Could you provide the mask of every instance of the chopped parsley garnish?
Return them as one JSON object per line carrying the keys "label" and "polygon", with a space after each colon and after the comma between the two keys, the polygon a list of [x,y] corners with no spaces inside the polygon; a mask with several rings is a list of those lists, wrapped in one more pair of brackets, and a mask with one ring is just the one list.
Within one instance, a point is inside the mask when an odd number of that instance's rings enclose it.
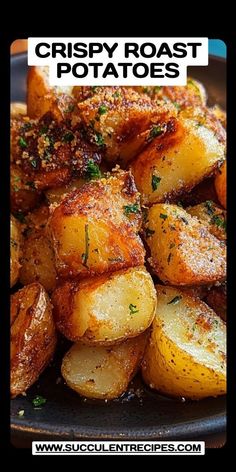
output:
{"label": "chopped parsley garnish", "polygon": [[26,122],[20,129],[20,131],[24,132],[30,130],[32,127],[32,123],[28,122]]}
{"label": "chopped parsley garnish", "polygon": [[22,137],[20,137],[18,141],[19,146],[23,149],[27,147],[28,145],[24,138]]}
{"label": "chopped parsley garnish", "polygon": [[226,230],[226,223],[223,218],[217,215],[214,215],[211,219],[211,223],[216,225],[217,227],[222,228],[225,230]]}
{"label": "chopped parsley garnish", "polygon": [[152,236],[155,232],[156,231],[149,229],[151,228],[146,228],[145,231],[146,238],[148,238]]}
{"label": "chopped parsley garnish", "polygon": [[149,91],[148,87],[143,87],[142,92],[145,93],[149,93]]}
{"label": "chopped parsley garnish", "polygon": [[159,215],[161,219],[166,220],[168,216],[166,214],[160,213],[160,215]]}
{"label": "chopped parsley garnish", "polygon": [[163,87],[159,86],[155,86],[154,89],[154,93],[158,93],[161,89]]}
{"label": "chopped parsley garnish", "polygon": [[48,129],[48,126],[44,125],[46,126],[42,126],[39,131],[39,134],[40,136],[47,133]]}
{"label": "chopped parsley garnish", "polygon": [[89,160],[88,163],[86,173],[86,177],[89,179],[98,179],[102,177],[102,175],[98,165],[97,164],[92,161],[94,160]]}
{"label": "chopped parsley garnish", "polygon": [[206,211],[207,209],[207,214],[212,215],[214,214],[214,208],[212,207],[213,203],[213,201],[209,200],[208,199],[205,203]]}
{"label": "chopped parsley garnish", "polygon": [[75,105],[74,104],[70,104],[65,111],[66,113],[70,113],[74,111],[75,107]]}
{"label": "chopped parsley garnish", "polygon": [[150,131],[148,138],[148,140],[151,140],[158,136],[160,136],[163,132],[163,128],[162,130],[161,126],[153,126],[151,130]]}
{"label": "chopped parsley garnish", "polygon": [[41,395],[37,395],[32,401],[33,406],[37,408],[37,407],[41,407],[41,406],[45,405],[45,404],[47,400],[43,397]]}
{"label": "chopped parsley garnish", "polygon": [[115,98],[119,98],[121,95],[119,91],[115,91],[117,92],[114,92],[113,97]]}
{"label": "chopped parsley garnish", "polygon": [[37,161],[34,159],[30,161],[31,166],[36,169],[37,167]]}
{"label": "chopped parsley garnish", "polygon": [[136,309],[137,307],[138,306],[134,305],[131,303],[129,306],[130,314],[134,314],[138,312],[140,311]]}
{"label": "chopped parsley garnish", "polygon": [[139,204],[137,203],[129,205],[127,205],[123,206],[124,212],[124,213],[127,217],[128,215],[134,213],[138,213],[140,210]]}
{"label": "chopped parsley garnish", "polygon": [[174,305],[178,303],[182,298],[182,296],[177,296],[175,297],[171,300],[171,301],[166,304],[170,305],[168,304],[174,304]]}
{"label": "chopped parsley garnish", "polygon": [[82,254],[82,264],[86,267],[87,267],[87,263],[89,255],[89,239],[88,224],[85,224],[85,253]]}
{"label": "chopped parsley garnish", "polygon": [[98,110],[99,115],[101,115],[105,114],[108,110],[107,106],[105,105],[101,105]]}
{"label": "chopped parsley garnish", "polygon": [[172,102],[176,109],[179,111],[181,108],[180,104],[174,101],[175,102]]}
{"label": "chopped parsley garnish", "polygon": [[67,132],[63,137],[62,139],[63,141],[68,143],[72,141],[74,138],[74,134],[71,132]]}
{"label": "chopped parsley garnish", "polygon": [[96,132],[94,137],[95,139],[95,143],[99,146],[104,146],[104,139],[101,133],[97,132]]}
{"label": "chopped parsley garnish", "polygon": [[98,88],[98,86],[91,86],[91,91],[94,93],[96,93]]}
{"label": "chopped parsley garnish", "polygon": [[153,174],[152,176],[152,180],[151,182],[152,186],[152,190],[155,191],[158,187],[160,183],[161,179],[161,178]]}

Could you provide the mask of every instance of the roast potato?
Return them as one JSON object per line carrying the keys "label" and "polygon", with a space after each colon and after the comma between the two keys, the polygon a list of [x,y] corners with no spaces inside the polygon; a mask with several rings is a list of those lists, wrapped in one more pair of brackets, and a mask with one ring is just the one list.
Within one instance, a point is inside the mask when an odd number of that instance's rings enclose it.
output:
{"label": "roast potato", "polygon": [[153,270],[163,282],[173,285],[202,285],[224,280],[226,276],[226,249],[224,241],[220,241],[207,230],[199,221],[177,205],[163,204],[155,204],[149,209],[145,226],[146,241],[151,251],[151,257],[149,261]]}
{"label": "roast potato", "polygon": [[219,170],[217,176],[216,174],[215,183],[216,193],[221,204],[226,210],[227,206],[227,176],[226,165],[226,161],[225,161]]}
{"label": "roast potato", "polygon": [[27,113],[30,118],[40,118],[48,112],[51,112],[58,121],[65,119],[71,118],[71,114],[76,110],[76,104],[75,100],[72,96],[72,87],[68,86],[60,87],[53,87],[49,85],[49,70],[47,66],[34,66],[29,68],[27,80]]}
{"label": "roast potato", "polygon": [[150,325],[154,317],[156,302],[156,295],[153,283],[151,277],[144,267],[138,267],[124,270],[94,278],[90,278],[80,282],[74,281],[67,281],[54,291],[52,301],[54,308],[54,316],[58,329],[69,339],[73,341],[83,341],[84,343],[108,345],[132,337],[136,336],[146,330]]}
{"label": "roast potato", "polygon": [[141,215],[139,199],[139,195],[136,189],[132,175],[128,172],[116,172],[106,179],[94,180],[66,196],[53,212],[48,222],[48,234],[51,239],[55,254],[57,274],[63,277],[97,275],[107,272],[144,264],[145,251],[141,240],[137,234],[141,224]]}
{"label": "roast potato", "polygon": [[142,365],[142,375],[145,382],[150,387],[168,395],[196,399],[212,396],[218,396],[226,393],[226,330],[225,323],[203,302],[196,298],[188,296],[176,288],[157,286],[157,305],[156,316],[153,322],[151,335],[145,353]]}
{"label": "roast potato", "polygon": [[50,301],[44,288],[38,283],[34,283],[25,287],[14,294],[11,299],[11,395],[14,397],[24,392],[37,380],[39,376],[53,356],[56,344],[56,334]]}
{"label": "roast potato", "polygon": [[12,216],[11,215],[10,226],[10,287],[13,287],[16,283],[18,281],[20,268],[20,260],[22,253],[22,240],[21,227],[19,222]]}
{"label": "roast potato", "polygon": [[35,208],[40,202],[41,194],[36,189],[33,182],[29,179],[27,177],[19,166],[12,164],[10,168],[10,193],[11,207],[11,211],[15,213],[19,212],[23,214]]}
{"label": "roast potato", "polygon": [[27,107],[25,103],[21,102],[12,102],[10,106],[10,113],[11,117],[15,117],[19,115],[26,115],[27,113]]}
{"label": "roast potato", "polygon": [[193,216],[197,217],[200,222],[207,228],[209,232],[219,239],[225,241],[226,239],[226,211],[216,205],[213,201],[208,200],[204,202],[195,206],[189,207],[185,210]]}
{"label": "roast potato", "polygon": [[76,179],[70,181],[69,184],[57,188],[53,188],[49,189],[45,192],[48,203],[51,205],[51,204],[60,203],[66,195],[70,193],[74,190],[80,188],[86,181],[83,177]]}
{"label": "roast potato", "polygon": [[143,355],[148,333],[146,332],[137,337],[130,339],[111,347],[99,346],[90,346],[79,343],[74,344],[64,357],[61,369],[62,375],[69,387],[81,395],[91,398],[104,399],[109,400],[120,396],[127,388],[130,381],[137,370]]}
{"label": "roast potato", "polygon": [[188,191],[206,177],[213,173],[224,158],[225,147],[223,143],[219,141],[213,130],[205,125],[199,125],[197,120],[189,119],[173,119],[166,132],[155,138],[149,144],[139,155],[134,161],[131,167],[137,187],[141,194],[142,200],[145,204],[152,204],[156,202],[162,202],[166,200],[173,201],[178,196]]}
{"label": "roast potato", "polygon": [[214,286],[210,289],[206,295],[205,302],[225,321],[226,321],[227,315],[227,289],[226,284],[222,284],[219,286]]}

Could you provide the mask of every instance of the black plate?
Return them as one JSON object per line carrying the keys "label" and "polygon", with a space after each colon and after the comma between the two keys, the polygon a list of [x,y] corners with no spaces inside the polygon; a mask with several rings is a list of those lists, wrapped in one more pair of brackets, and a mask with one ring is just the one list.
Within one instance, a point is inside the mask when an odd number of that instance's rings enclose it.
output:
{"label": "black plate", "polygon": [[[61,354],[57,354],[58,358],[44,373],[36,384],[27,392],[27,396],[17,398],[12,401],[12,444],[28,446],[32,440],[53,439],[160,439],[166,440],[204,438],[208,435],[224,432],[226,423],[225,404],[225,397],[211,398],[197,402],[188,401],[184,402],[167,398],[152,392],[143,386],[139,378],[135,379],[134,383],[129,392],[119,401],[108,402],[84,400],[58,380],[60,373],[60,360],[66,347],[63,342],[61,348]],[[210,104],[219,103],[223,108],[225,104],[226,69],[224,60],[212,57],[209,62],[209,67],[199,67],[189,68],[188,73],[203,82],[207,89]],[[26,54],[20,54],[12,57],[11,70],[11,87],[12,101],[25,101],[27,62]],[[47,399],[46,405],[39,410],[35,410],[32,405],[32,400],[38,393]],[[17,414],[19,410],[24,410],[24,416],[20,418]]]}

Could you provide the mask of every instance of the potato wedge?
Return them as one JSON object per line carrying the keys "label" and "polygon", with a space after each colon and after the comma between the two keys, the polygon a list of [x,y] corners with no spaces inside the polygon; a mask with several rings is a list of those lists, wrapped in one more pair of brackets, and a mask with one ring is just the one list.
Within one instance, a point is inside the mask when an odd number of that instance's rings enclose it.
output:
{"label": "potato wedge", "polygon": [[199,221],[177,205],[161,204],[155,204],[149,210],[145,230],[146,240],[151,252],[151,257],[149,261],[154,271],[163,282],[173,285],[202,285],[224,280],[226,276],[226,249],[224,241],[220,241],[207,230]]}
{"label": "potato wedge", "polygon": [[145,353],[142,365],[142,375],[145,382],[150,387],[168,395],[195,399],[199,399],[210,396],[218,396],[226,393],[226,330],[225,323],[203,302],[196,298],[188,296],[176,288],[157,286],[157,305],[156,316],[153,323],[151,335]]}
{"label": "potato wedge", "polygon": [[51,239],[55,254],[57,273],[63,277],[95,275],[144,264],[145,251],[141,240],[137,234],[141,224],[141,215],[139,199],[139,195],[136,189],[132,175],[128,172],[116,172],[106,179],[94,180],[70,194],[55,208],[48,222],[48,234]]}
{"label": "potato wedge", "polygon": [[186,211],[193,216],[197,217],[200,222],[206,227],[209,232],[219,239],[225,241],[227,237],[226,234],[226,211],[216,205],[213,201],[207,200],[207,201],[192,207],[187,207]]}
{"label": "potato wedge", "polygon": [[53,356],[56,344],[56,334],[50,301],[44,289],[40,284],[35,283],[25,287],[14,294],[11,299],[11,395],[14,397],[24,392],[37,380],[39,376]]}
{"label": "potato wedge", "polygon": [[151,276],[144,267],[138,267],[116,272],[108,275],[87,279],[81,282],[71,281],[66,282],[54,291],[52,301],[54,308],[54,317],[57,327],[66,337],[72,341],[81,341],[85,343],[94,344],[109,345],[122,340],[139,335],[149,327],[154,317],[156,302],[156,294]]}
{"label": "potato wedge", "polygon": [[136,372],[142,359],[147,339],[148,333],[146,332],[137,337],[127,340],[122,343],[110,347],[98,346],[88,346],[81,343],[77,343],[72,346],[63,359],[61,370],[63,376],[68,386],[81,395],[90,398],[105,399],[107,400],[119,397],[127,388],[130,381]]}
{"label": "potato wedge", "polygon": [[72,96],[72,87],[68,86],[62,87],[53,87],[49,85],[49,70],[47,66],[34,66],[29,69],[27,81],[27,113],[30,118],[40,118],[48,112],[51,112],[58,121],[65,119],[71,118],[71,114],[76,108],[76,104],[75,100]]}
{"label": "potato wedge", "polygon": [[218,198],[222,206],[226,209],[227,207],[227,178],[226,161],[225,161],[219,170],[217,176],[216,174],[215,182],[215,186]]}
{"label": "potato wedge", "polygon": [[141,194],[142,200],[145,204],[151,204],[159,202],[175,200],[180,195],[188,191],[206,177],[212,174],[224,158],[225,148],[224,144],[220,142],[213,131],[205,125],[198,126],[198,122],[192,119],[180,119],[173,119],[167,131],[167,132],[153,139],[140,155],[135,159],[131,167],[137,187]]}
{"label": "potato wedge", "polygon": [[10,279],[10,287],[13,287],[16,283],[18,281],[21,264],[20,265],[20,260],[22,253],[22,240],[21,227],[19,222],[12,216],[11,215],[10,224]]}
{"label": "potato wedge", "polygon": [[27,107],[25,103],[21,102],[12,102],[10,106],[10,114],[12,118],[15,117],[19,115],[26,115],[27,113]]}

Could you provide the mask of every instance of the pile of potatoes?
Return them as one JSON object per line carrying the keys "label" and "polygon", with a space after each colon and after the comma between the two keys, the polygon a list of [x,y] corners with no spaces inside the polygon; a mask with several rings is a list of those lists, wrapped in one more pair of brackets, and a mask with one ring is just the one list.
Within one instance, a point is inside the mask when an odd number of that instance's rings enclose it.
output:
{"label": "pile of potatoes", "polygon": [[[79,87],[62,89],[49,87],[47,68],[32,67],[28,75],[28,92],[27,107],[17,104],[12,106],[11,191],[11,286],[13,290],[11,305],[11,392],[13,397],[25,392],[38,378],[55,354],[58,331],[73,344],[62,360],[61,372],[66,384],[82,396],[107,400],[117,398],[127,390],[129,383],[139,369],[147,386],[169,396],[197,399],[225,394],[226,390],[226,179],[224,112],[217,107],[207,108],[204,86],[189,78],[186,87]],[[213,198],[208,199],[210,186]]]}

